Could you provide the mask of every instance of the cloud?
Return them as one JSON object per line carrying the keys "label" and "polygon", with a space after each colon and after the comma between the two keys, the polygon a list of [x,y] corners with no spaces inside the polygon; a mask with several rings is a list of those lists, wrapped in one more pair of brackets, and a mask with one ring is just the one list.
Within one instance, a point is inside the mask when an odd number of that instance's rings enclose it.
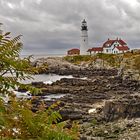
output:
{"label": "cloud", "polygon": [[131,48],[138,48],[140,45],[139,37],[140,35],[140,25],[139,27],[140,19],[140,0],[119,0],[115,1],[109,0],[83,0],[85,1],[77,0],[17,0],[0,0],[0,22],[4,23],[4,27],[7,31],[11,31],[14,35],[23,34],[24,52],[29,53],[57,53],[65,53],[66,50],[71,48],[80,46],[80,30],[81,20],[85,17],[88,23],[89,35],[89,41],[90,47],[99,46],[108,38],[115,38],[119,37],[127,41],[127,42]]}

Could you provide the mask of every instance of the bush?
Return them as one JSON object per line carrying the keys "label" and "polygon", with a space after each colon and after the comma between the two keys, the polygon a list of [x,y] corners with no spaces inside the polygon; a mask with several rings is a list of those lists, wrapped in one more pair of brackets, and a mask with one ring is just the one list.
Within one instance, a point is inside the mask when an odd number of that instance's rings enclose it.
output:
{"label": "bush", "polygon": [[0,131],[1,140],[2,138],[23,139],[35,139],[40,140],[44,139],[49,140],[68,140],[77,139],[77,125],[72,125],[74,126],[70,129],[64,129],[65,123],[66,122],[57,123],[62,119],[60,114],[56,111],[53,111],[53,108],[58,105],[56,104],[50,107],[46,111],[44,103],[43,105],[43,102],[39,107],[37,112],[32,112],[31,110],[32,106],[31,101],[16,101],[16,99],[15,98],[11,98],[10,103],[5,106],[4,107],[4,103],[1,99],[0,104]]}

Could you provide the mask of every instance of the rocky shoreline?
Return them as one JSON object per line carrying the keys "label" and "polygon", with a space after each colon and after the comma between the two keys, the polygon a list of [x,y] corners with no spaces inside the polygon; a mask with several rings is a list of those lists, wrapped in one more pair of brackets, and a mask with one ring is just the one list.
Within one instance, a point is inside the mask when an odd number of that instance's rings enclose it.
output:
{"label": "rocky shoreline", "polygon": [[64,58],[58,57],[49,57],[47,58],[42,58],[38,59],[33,62],[32,63],[33,66],[38,68],[39,67],[40,69],[39,74],[49,74],[49,73],[61,75],[73,75],[75,77],[83,77],[87,76],[85,77],[98,76],[96,75],[101,76],[113,76],[118,74],[118,70],[117,69],[109,68],[106,70],[106,68],[101,68],[97,67],[93,68],[94,67],[89,67],[89,65],[75,65],[71,63],[64,60]]}
{"label": "rocky shoreline", "polygon": [[44,96],[51,94],[63,94],[64,96],[59,99],[55,99],[51,101],[44,101],[47,107],[55,102],[60,101],[58,108],[57,108],[62,116],[63,120],[68,122],[68,127],[70,127],[71,121],[78,121],[80,128],[80,140],[99,140],[112,139],[117,140],[138,139],[140,136],[140,121],[138,121],[140,117],[140,81],[133,80],[129,78],[123,78],[118,74],[118,70],[113,68],[108,69],[102,68],[92,68],[83,66],[79,66],[63,61],[62,58],[49,58],[45,60],[40,59],[33,64],[36,67],[46,63],[48,67],[44,74],[53,73],[61,75],[73,75],[75,78],[68,79],[64,78],[51,84],[46,85],[42,82],[36,82],[32,83],[32,85],[41,89],[43,94],[38,95],[38,99],[34,102],[36,109],[40,101],[44,99]]}
{"label": "rocky shoreline", "polygon": [[[87,134],[87,131],[91,128],[93,121],[96,121],[96,125],[99,126],[104,122],[104,126],[109,123],[112,122],[117,121],[121,119],[126,119],[126,118],[130,119],[139,118],[140,116],[140,101],[139,103],[140,97],[139,95],[140,91],[140,83],[137,81],[127,80],[123,80],[119,77],[113,76],[109,76],[103,75],[105,76],[94,76],[83,80],[83,79],[74,78],[70,79],[64,78],[59,81],[57,81],[50,85],[46,85],[40,82],[38,83],[32,83],[32,85],[41,89],[42,89],[42,95],[38,95],[42,98],[46,95],[51,93],[52,94],[64,94],[65,96],[59,99],[52,101],[46,101],[46,106],[47,106],[59,100],[61,102],[59,108],[60,113],[63,117],[63,121],[78,121],[80,126],[81,126],[81,139],[86,139],[99,136],[95,133],[94,135],[92,132],[96,131],[93,128],[89,131],[93,134]],[[116,134],[116,137],[119,138],[118,134]],[[110,134],[106,134],[105,138]]]}

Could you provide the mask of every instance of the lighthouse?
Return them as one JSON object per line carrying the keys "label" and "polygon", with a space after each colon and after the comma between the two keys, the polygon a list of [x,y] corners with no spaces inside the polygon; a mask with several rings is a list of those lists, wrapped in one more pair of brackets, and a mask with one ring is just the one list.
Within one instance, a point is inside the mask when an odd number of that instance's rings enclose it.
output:
{"label": "lighthouse", "polygon": [[81,40],[80,51],[80,55],[86,55],[87,54],[88,46],[88,32],[87,23],[85,19],[82,21],[81,30]]}

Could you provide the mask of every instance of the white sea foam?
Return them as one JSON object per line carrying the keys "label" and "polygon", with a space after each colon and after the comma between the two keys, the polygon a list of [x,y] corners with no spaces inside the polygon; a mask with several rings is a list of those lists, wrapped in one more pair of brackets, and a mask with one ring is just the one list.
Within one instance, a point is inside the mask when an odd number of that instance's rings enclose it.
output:
{"label": "white sea foam", "polygon": [[42,83],[46,84],[50,84],[49,85],[53,83],[52,81],[46,81]]}
{"label": "white sea foam", "polygon": [[[68,79],[71,79],[74,78],[72,75],[67,75],[65,76],[65,75],[64,76],[61,76],[61,75],[49,74],[49,75],[46,75],[46,79],[47,79],[47,81],[43,81],[44,84],[52,84],[53,82],[56,82],[57,80],[61,80],[62,78],[68,78]],[[83,77],[83,78],[76,78],[76,79],[82,79],[82,80],[86,80],[87,79],[87,77]],[[45,76],[45,75],[44,76]],[[44,77],[45,78],[45,77]],[[42,79],[43,80],[43,79]]]}
{"label": "white sea foam", "polygon": [[50,74],[46,76],[47,81],[43,81],[44,84],[53,84],[51,83],[58,81],[56,80],[61,80],[62,78],[66,78],[70,79],[74,77],[72,75],[64,76],[52,74]]}
{"label": "white sea foam", "polygon": [[88,112],[90,115],[92,113],[96,113],[96,111],[97,113],[96,108],[91,108],[93,109],[89,109]]}
{"label": "white sea foam", "polygon": [[87,77],[82,77],[84,78],[80,78],[78,79],[87,80]]}
{"label": "white sea foam", "polygon": [[25,92],[21,92],[15,91],[14,92],[17,98],[22,99],[20,98],[25,99],[30,99],[31,97],[31,95],[29,91]]}
{"label": "white sea foam", "polygon": [[52,94],[44,96],[44,100],[47,101],[53,100],[61,98],[65,96],[65,94]]}

